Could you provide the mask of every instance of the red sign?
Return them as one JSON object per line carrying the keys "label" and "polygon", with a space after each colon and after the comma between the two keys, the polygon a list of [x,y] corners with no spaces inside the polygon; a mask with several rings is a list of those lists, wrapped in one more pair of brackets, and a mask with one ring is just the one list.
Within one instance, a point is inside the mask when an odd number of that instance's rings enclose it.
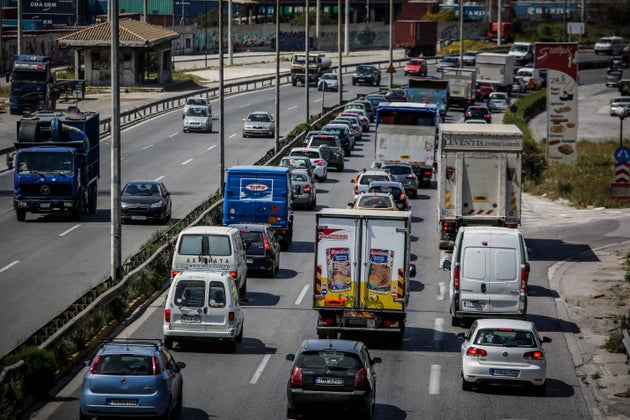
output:
{"label": "red sign", "polygon": [[578,43],[537,43],[535,45],[535,67],[541,69],[556,70],[564,73],[575,80],[578,80],[578,63],[577,59]]}

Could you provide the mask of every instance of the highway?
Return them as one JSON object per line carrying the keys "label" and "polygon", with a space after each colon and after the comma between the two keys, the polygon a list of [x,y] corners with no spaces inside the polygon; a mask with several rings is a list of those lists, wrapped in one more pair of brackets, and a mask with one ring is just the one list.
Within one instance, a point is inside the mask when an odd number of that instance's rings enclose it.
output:
{"label": "highway", "polygon": [[[589,418],[589,413],[562,332],[574,328],[558,318],[553,293],[547,281],[547,271],[550,265],[576,251],[575,247],[558,247],[563,242],[600,245],[628,236],[617,220],[602,220],[578,232],[570,225],[539,226],[534,214],[524,215],[523,231],[533,251],[529,315],[543,333],[555,339],[548,347],[548,390],[545,398],[537,398],[519,389],[495,389],[474,393],[461,392],[458,328],[450,326],[446,297],[446,273],[439,268],[435,214],[435,186],[411,202],[414,218],[412,251],[419,274],[412,283],[411,306],[403,345],[398,349],[378,340],[364,338],[374,355],[384,359],[377,367],[378,381],[376,419],[434,418]],[[296,211],[294,245],[282,255],[280,274],[274,279],[249,278],[244,341],[235,355],[218,346],[196,345],[175,351],[175,358],[186,363],[183,419],[234,419],[283,418],[285,413],[285,391],[290,365],[283,356],[295,350],[302,339],[315,337],[315,313],[311,308],[310,289],[314,232],[314,212]],[[109,190],[105,182],[101,184],[98,213],[77,223],[58,216],[27,217],[28,223],[17,223],[11,207],[12,177],[0,175],[2,213],[0,218],[6,230],[2,242],[3,255],[0,267],[5,292],[0,299],[7,319],[20,321],[1,324],[2,347],[38,328],[78,296],[98,282],[109,271]],[[174,195],[174,218],[181,217],[218,188],[218,134],[182,134],[180,112],[174,112],[123,132],[123,181],[135,178],[162,179]],[[272,89],[254,94],[245,94],[226,99],[225,133],[227,166],[252,162],[274,142],[270,139],[243,139],[240,134],[241,118],[254,109],[272,110],[274,105]],[[318,208],[344,206],[351,198],[351,180],[355,172],[370,165],[373,155],[372,137],[367,135],[347,161],[344,173],[329,172],[328,182],[318,184]],[[82,376],[78,374],[47,408],[32,418],[69,419],[78,417],[78,393]],[[302,120],[303,88],[281,87],[281,133],[286,133]],[[161,337],[162,297],[123,334],[130,337]],[[127,224],[123,228],[123,257],[131,254],[159,227]],[[105,140],[101,164],[102,180],[109,180],[109,142]],[[356,91],[369,92],[369,87],[352,87],[345,77],[346,98]],[[320,107],[321,94],[313,88],[311,110]],[[449,122],[462,117],[460,112],[451,112]],[[336,94],[326,94],[326,100],[336,101]]]}

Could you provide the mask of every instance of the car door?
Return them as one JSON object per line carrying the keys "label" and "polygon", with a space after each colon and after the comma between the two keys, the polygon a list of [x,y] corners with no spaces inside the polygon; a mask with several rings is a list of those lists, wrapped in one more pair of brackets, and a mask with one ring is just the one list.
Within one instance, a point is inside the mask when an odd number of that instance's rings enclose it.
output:
{"label": "car door", "polygon": [[495,313],[518,313],[520,290],[520,268],[518,263],[520,259],[518,255],[519,250],[517,247],[499,246],[493,247],[489,251],[491,274],[487,279],[488,307],[488,312]]}
{"label": "car door", "polygon": [[186,331],[197,332],[205,330],[205,318],[204,309],[206,305],[206,282],[202,280],[182,279],[175,284],[175,290],[172,297],[171,308],[171,317],[170,328],[174,331]]}
{"label": "car door", "polygon": [[490,305],[487,281],[489,274],[491,265],[489,248],[475,244],[465,244],[460,252],[460,291],[459,310],[470,313],[473,312],[482,313],[487,311]]}

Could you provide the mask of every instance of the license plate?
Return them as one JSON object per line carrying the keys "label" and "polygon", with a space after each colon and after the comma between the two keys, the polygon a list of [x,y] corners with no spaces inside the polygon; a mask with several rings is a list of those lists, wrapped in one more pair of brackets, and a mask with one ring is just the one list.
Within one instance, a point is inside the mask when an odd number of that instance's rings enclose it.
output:
{"label": "license plate", "polygon": [[343,385],[343,378],[337,377],[315,377],[315,383],[321,385]]}
{"label": "license plate", "polygon": [[131,220],[145,220],[147,219],[146,216],[140,216],[134,215],[136,216],[131,216]]}
{"label": "license plate", "polygon": [[514,377],[518,377],[519,375],[519,370],[505,369],[491,369],[490,372],[492,376],[499,376]]}
{"label": "license plate", "polygon": [[138,400],[109,400],[108,402],[110,406],[137,406],[138,404]]}
{"label": "license plate", "polygon": [[51,207],[51,204],[49,203],[40,203],[40,208],[45,209],[47,209]]}
{"label": "license plate", "polygon": [[184,323],[201,323],[201,317],[197,315],[182,315],[181,320]]}
{"label": "license plate", "polygon": [[252,264],[253,262],[253,258],[246,258],[246,263],[248,264]]}
{"label": "license plate", "polygon": [[464,300],[463,302],[462,300],[462,306],[465,308],[480,308],[484,305],[483,304],[479,302],[469,301]]}
{"label": "license plate", "polygon": [[346,323],[350,325],[366,325],[367,323],[367,319],[363,318],[346,318]]}

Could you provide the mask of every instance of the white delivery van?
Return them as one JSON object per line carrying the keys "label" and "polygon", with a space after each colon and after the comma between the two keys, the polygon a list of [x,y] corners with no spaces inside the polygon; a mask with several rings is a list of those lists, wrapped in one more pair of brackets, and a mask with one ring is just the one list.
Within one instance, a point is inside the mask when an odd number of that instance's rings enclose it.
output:
{"label": "white delivery van", "polygon": [[236,282],[241,296],[246,294],[247,282],[247,270],[246,255],[239,230],[231,227],[211,226],[196,226],[185,229],[179,235],[175,247],[171,271],[172,279],[183,270],[228,272]]}
{"label": "white delivery van", "polygon": [[539,90],[544,84],[544,79],[540,69],[538,69],[531,67],[522,67],[516,72],[515,78],[521,78],[525,82],[525,86],[529,89]]}
{"label": "white delivery van", "polygon": [[470,319],[493,317],[508,317],[525,318],[527,307],[527,284],[530,269],[527,250],[523,236],[517,229],[504,227],[486,226],[465,226],[459,229],[456,239],[451,261],[445,261],[444,268],[450,271],[450,310],[453,326],[461,324],[464,318]]}
{"label": "white delivery van", "polygon": [[204,271],[184,271],[175,276],[170,287],[166,300],[163,324],[164,343],[167,348],[172,348],[174,340],[180,344],[185,340],[218,341],[227,341],[234,351],[238,342],[242,341],[244,316],[240,305],[238,291],[235,283],[228,272]]}

